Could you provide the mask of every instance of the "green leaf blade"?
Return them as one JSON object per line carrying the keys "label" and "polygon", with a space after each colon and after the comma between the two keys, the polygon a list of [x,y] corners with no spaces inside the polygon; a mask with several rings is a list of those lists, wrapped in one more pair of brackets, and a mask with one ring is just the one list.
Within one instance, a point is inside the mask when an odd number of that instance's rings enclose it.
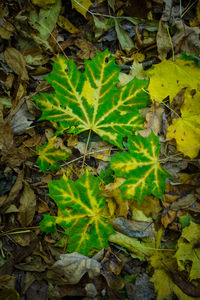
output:
{"label": "green leaf blade", "polygon": [[103,139],[123,149],[122,143],[122,139],[132,132],[143,128],[143,119],[139,113],[139,109],[146,106],[149,102],[147,93],[143,90],[148,87],[148,81],[135,78],[125,86],[117,87],[120,69],[115,63],[114,56],[113,58],[107,50],[101,53],[97,53],[95,58],[91,61],[85,60],[85,72],[81,73],[78,69],[73,61],[68,61],[59,55],[53,65],[53,69],[51,73],[46,79],[54,88],[56,94],[41,94],[35,98],[36,104],[42,109],[43,113],[41,119],[45,119],[56,122],[60,122],[67,131],[76,134],[84,131],[91,130],[98,134]]}
{"label": "green leaf blade", "polygon": [[105,205],[106,199],[100,195],[99,184],[99,179],[91,175],[87,171],[81,178],[76,181],[71,181],[65,176],[58,180],[49,183],[49,195],[55,202],[59,209],[58,217],[54,217],[56,223],[65,229],[65,233],[69,235],[67,247],[67,250],[71,252],[78,252],[87,255],[92,248],[101,249],[108,245],[108,238],[109,234],[114,232],[112,226],[103,215],[102,210]]}
{"label": "green leaf blade", "polygon": [[38,157],[37,162],[40,168],[43,172],[45,174],[47,169],[49,168],[52,171],[58,170],[60,169],[60,165],[58,163],[59,161],[64,160],[71,155],[68,153],[63,149],[58,149],[55,147],[55,143],[56,137],[52,137],[48,143],[46,143],[41,147],[38,146],[36,151],[38,155]]}
{"label": "green leaf blade", "polygon": [[144,197],[150,194],[160,197],[163,195],[165,188],[165,184],[166,178],[171,176],[160,166],[159,159],[159,154],[160,148],[159,141],[159,137],[156,137],[152,132],[148,138],[143,138],[140,136],[130,137],[127,145],[130,152],[126,153],[117,153],[111,160],[111,167],[115,172],[116,176],[123,177],[127,179],[120,187],[122,191],[122,195],[126,198],[134,198],[140,204]]}

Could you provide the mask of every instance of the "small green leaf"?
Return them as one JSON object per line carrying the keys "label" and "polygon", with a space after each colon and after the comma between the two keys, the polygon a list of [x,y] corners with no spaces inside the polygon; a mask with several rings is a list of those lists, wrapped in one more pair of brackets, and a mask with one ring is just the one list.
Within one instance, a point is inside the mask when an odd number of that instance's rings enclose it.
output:
{"label": "small green leaf", "polygon": [[42,170],[44,174],[48,168],[52,171],[59,170],[60,166],[58,163],[58,161],[65,160],[66,158],[70,156],[71,155],[64,150],[65,149],[56,149],[55,144],[56,136],[55,136],[48,141],[48,143],[46,143],[41,147],[38,146],[37,149],[37,153],[39,157],[38,156],[37,162],[41,170]]}
{"label": "small green leaf", "polygon": [[53,65],[53,70],[46,80],[51,84],[55,91],[55,94],[42,94],[34,98],[37,104],[41,109],[43,113],[41,119],[44,119],[60,123],[67,131],[74,134],[78,134],[84,131],[91,130],[97,134],[103,139],[123,149],[122,143],[123,137],[125,137],[133,131],[143,129],[143,119],[139,113],[139,109],[146,106],[149,102],[147,93],[144,92],[148,85],[148,80],[140,80],[135,78],[123,87],[117,87],[120,69],[115,63],[114,58],[107,50],[101,53],[97,53],[94,59],[85,61],[85,72],[81,73],[72,60],[67,61],[64,57],[58,56]]}
{"label": "small green leaf", "polygon": [[171,176],[160,166],[159,160],[159,151],[160,153],[159,137],[157,137],[152,133],[146,138],[144,138],[139,135],[134,137],[130,137],[127,145],[130,152],[124,153],[117,153],[111,160],[111,167],[115,172],[116,177],[123,177],[127,179],[120,187],[122,191],[122,195],[127,199],[134,198],[139,204],[146,195],[152,194],[158,197],[162,197],[165,189],[165,184],[166,178]]}
{"label": "small green leaf", "polygon": [[99,179],[89,174],[87,170],[86,172],[81,178],[76,181],[71,181],[64,175],[60,180],[56,180],[50,183],[49,184],[50,197],[55,201],[59,209],[58,216],[53,216],[45,215],[41,223],[41,230],[48,233],[52,230],[55,232],[55,224],[59,225],[65,229],[65,234],[69,234],[67,249],[70,253],[75,251],[85,255],[87,255],[92,248],[101,249],[108,245],[108,235],[114,232],[112,226],[109,222],[103,215],[102,209],[104,208],[106,200],[105,197],[100,196],[99,183]]}
{"label": "small green leaf", "polygon": [[50,214],[45,214],[43,219],[40,223],[40,227],[41,231],[42,231],[48,234],[49,233],[55,233],[56,231],[56,221],[55,217],[48,215]]}
{"label": "small green leaf", "polygon": [[31,10],[30,14],[29,15],[30,20],[33,24],[35,28],[39,31],[40,37],[42,40],[46,40],[48,39],[56,24],[58,16],[60,12],[61,6],[61,0],[56,0],[54,5],[53,3],[48,9],[41,8],[39,12]]}

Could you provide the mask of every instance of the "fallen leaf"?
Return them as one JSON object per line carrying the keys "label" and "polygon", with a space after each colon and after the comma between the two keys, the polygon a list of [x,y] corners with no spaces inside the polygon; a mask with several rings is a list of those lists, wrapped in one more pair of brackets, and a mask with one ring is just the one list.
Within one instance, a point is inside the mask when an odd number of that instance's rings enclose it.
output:
{"label": "fallen leaf", "polygon": [[49,139],[48,143],[46,143],[42,146],[41,147],[37,146],[36,154],[38,155],[37,162],[40,168],[43,172],[45,174],[47,169],[49,168],[52,171],[59,170],[60,168],[59,161],[64,160],[70,156],[70,153],[66,152],[67,151],[58,147],[57,148],[56,141],[57,137],[55,136],[50,139]]}
{"label": "fallen leaf", "polygon": [[200,51],[200,42],[199,37],[200,31],[199,27],[191,27],[182,22],[182,20],[178,19],[176,19],[174,23],[176,27],[176,31],[173,37],[172,36],[172,41],[175,48],[175,53],[180,53],[185,51],[188,54],[196,55],[198,58]]}
{"label": "fallen leaf", "polygon": [[[56,24],[57,20],[61,7],[61,0],[57,0],[47,9],[41,8],[38,13],[36,10],[31,11],[29,15],[30,20],[34,25],[34,29],[35,27],[38,31],[40,36],[34,36],[34,40],[39,42],[39,39],[43,41],[45,41],[48,39]],[[34,0],[38,2],[43,3],[43,1],[40,1]],[[47,5],[45,4],[50,0],[46,0],[46,3],[43,4]]]}
{"label": "fallen leaf", "polygon": [[41,119],[47,119],[56,122],[58,121],[69,133],[77,134],[84,131],[91,130],[109,142],[122,149],[122,140],[130,131],[142,129],[142,118],[137,111],[148,103],[148,95],[142,90],[148,85],[148,81],[144,79],[142,80],[135,78],[125,86],[119,88],[115,87],[118,82],[119,69],[116,65],[113,58],[107,50],[101,53],[97,53],[94,59],[85,62],[85,72],[81,73],[77,68],[73,60],[67,61],[64,57],[58,56],[51,73],[46,79],[51,83],[55,90],[56,94],[42,94],[34,98],[37,104],[43,111]]}
{"label": "fallen leaf", "polygon": [[57,261],[52,267],[53,270],[57,273],[58,273],[67,278],[69,284],[74,284],[78,283],[85,273],[88,273],[91,279],[100,274],[101,265],[97,260],[90,258],[87,257],[76,252],[73,253],[60,255],[60,260]]}
{"label": "fallen leaf", "polygon": [[[92,175],[91,176],[87,170],[81,178],[76,181],[72,181],[65,176],[65,175],[59,180],[52,181],[49,185],[50,196],[55,202],[59,208],[58,216],[43,215],[44,217],[40,224],[41,230],[47,233],[56,232],[56,224],[58,224],[65,229],[65,234],[68,235],[67,250],[71,252],[77,251],[87,256],[91,249],[101,249],[109,244],[107,239],[109,234],[113,232],[113,228],[108,219],[108,217],[104,217],[103,210],[106,200],[106,198],[100,195],[99,184],[99,179]],[[64,237],[65,241],[66,237]]]}
{"label": "fallen leaf", "polygon": [[71,0],[72,6],[72,8],[74,8],[86,18],[87,18],[87,12],[90,7],[92,4],[93,3],[89,0],[81,0],[77,1]]}
{"label": "fallen leaf", "polygon": [[115,233],[109,236],[109,240],[111,243],[115,243],[123,247],[124,247],[131,252],[132,256],[133,257],[138,258],[143,261],[144,260],[148,257],[152,255],[155,251],[155,240],[151,238],[147,238],[143,240],[145,241],[139,241],[137,238],[129,237],[121,233]]}
{"label": "fallen leaf", "polygon": [[[190,56],[183,54],[174,62],[168,60],[164,60],[160,63],[155,65],[145,73],[150,76],[150,83],[148,89],[152,101],[162,102],[166,98],[169,96],[171,104],[174,97],[184,88],[189,87],[192,89],[198,88],[200,79],[200,68],[195,64],[195,60]],[[168,75],[170,69],[170,77]]]}
{"label": "fallen leaf", "polygon": [[20,198],[20,203],[19,210],[18,219],[21,225],[25,227],[31,224],[34,216],[35,214],[36,201],[36,197],[34,193],[29,184],[25,181],[24,180],[24,185],[21,197]]}
{"label": "fallen leaf", "polygon": [[38,6],[39,7],[46,9],[50,8],[50,6],[56,3],[56,0],[41,0],[43,1],[39,0],[32,0],[32,2],[33,4]]}
{"label": "fallen leaf", "polygon": [[169,298],[173,293],[182,300],[194,300],[194,298],[187,295],[174,283],[172,279],[167,273],[167,272],[162,269],[156,269],[150,281],[154,283],[155,290],[157,293],[157,298],[155,299],[160,300],[169,299]]}
{"label": "fallen leaf", "polygon": [[64,17],[60,15],[61,16],[58,16],[57,24],[62,28],[73,34],[76,33],[80,32],[79,31],[79,29],[74,26],[69,20]]}
{"label": "fallen leaf", "polygon": [[122,48],[123,49],[132,49],[134,46],[134,44],[128,32],[126,32],[118,22],[116,19],[114,19],[115,23],[115,28],[117,35],[117,37]]}
{"label": "fallen leaf", "polygon": [[171,176],[160,166],[159,159],[159,154],[161,145],[159,145],[159,137],[156,137],[152,132],[147,138],[143,138],[138,135],[134,137],[129,137],[127,145],[129,152],[115,154],[111,159],[111,167],[115,173],[115,177],[122,177],[127,179],[120,187],[122,192],[122,196],[127,199],[133,198],[139,203],[141,203],[144,197],[150,194],[160,197],[164,194],[165,187],[165,183],[166,179]]}
{"label": "fallen leaf", "polygon": [[154,233],[155,231],[153,222],[135,221],[131,220],[127,220],[123,217],[117,217],[112,223],[115,230],[124,234],[130,237],[139,238],[150,237],[154,237]]}
{"label": "fallen leaf", "polygon": [[190,261],[191,263],[191,268],[189,272],[189,276],[190,280],[196,279],[200,279],[200,270],[199,266],[200,260],[200,248],[195,246],[199,240],[200,234],[200,225],[193,222],[191,222],[189,226],[188,226],[183,229],[181,237],[178,242],[178,249],[175,255],[179,268],[179,270],[183,270],[187,269],[187,262]]}
{"label": "fallen leaf", "polygon": [[159,24],[159,26],[156,38],[157,47],[159,55],[160,56],[158,56],[161,60],[166,58],[168,53],[172,48],[172,46],[170,42],[170,37],[168,32],[167,29],[169,26],[168,27],[168,22],[165,22],[160,19]]}
{"label": "fallen leaf", "polygon": [[183,104],[181,108],[181,117],[172,120],[172,124],[169,127],[167,131],[167,139],[175,138],[177,143],[177,149],[182,152],[185,156],[189,156],[190,158],[194,158],[198,155],[200,148],[200,121],[199,117],[200,111],[200,104],[199,100],[200,94],[200,89],[196,90],[187,88],[185,92],[185,99]]}
{"label": "fallen leaf", "polygon": [[35,116],[29,112],[28,108],[26,104],[27,103],[24,103],[12,118],[11,121],[11,125],[13,134],[15,135],[19,135],[24,134],[33,122],[33,121],[35,118]]}
{"label": "fallen leaf", "polygon": [[26,63],[24,58],[22,54],[16,49],[8,46],[4,52],[4,56],[5,60],[8,65],[17,75],[21,76],[21,79],[27,81],[29,80],[29,77],[26,68]]}

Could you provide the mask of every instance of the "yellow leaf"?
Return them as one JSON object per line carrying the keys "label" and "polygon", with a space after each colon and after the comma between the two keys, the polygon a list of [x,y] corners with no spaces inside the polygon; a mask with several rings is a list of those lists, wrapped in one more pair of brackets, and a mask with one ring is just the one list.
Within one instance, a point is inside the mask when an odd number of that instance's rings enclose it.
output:
{"label": "yellow leaf", "polygon": [[178,59],[174,62],[167,60],[163,60],[161,63],[154,65],[153,69],[148,70],[147,73],[150,77],[150,83],[148,89],[152,100],[154,100],[158,102],[162,102],[165,98],[169,96],[171,102],[176,95],[185,87],[197,88],[199,84],[200,78],[200,69],[195,64],[192,60]]}
{"label": "yellow leaf", "polygon": [[196,91],[188,88],[185,92],[185,98],[184,103],[181,108],[181,117],[177,119],[173,119],[172,124],[167,131],[167,139],[175,138],[177,143],[177,149],[183,153],[191,158],[193,158],[197,156],[199,152],[200,146],[200,117],[199,119],[200,111],[200,103],[199,99],[200,95],[200,91],[198,90]]}
{"label": "yellow leaf", "polygon": [[66,30],[71,33],[78,33],[79,31],[79,29],[74,26],[69,20],[62,16],[59,16],[57,22],[58,25],[62,28]]}
{"label": "yellow leaf", "polygon": [[173,293],[177,295],[179,299],[184,300],[191,300],[196,298],[190,297],[182,292],[182,290],[174,283],[170,277],[164,270],[165,269],[156,269],[151,279],[151,282],[153,282],[155,287],[155,291],[157,292],[157,300],[159,300],[170,299],[170,295]]}
{"label": "yellow leaf", "polygon": [[33,4],[45,9],[46,9],[52,5],[56,3],[56,0],[32,0],[32,2]]}
{"label": "yellow leaf", "polygon": [[191,222],[189,226],[184,228],[180,239],[179,240],[178,245],[178,249],[175,255],[180,270],[184,270],[186,268],[185,264],[188,262],[191,262],[190,279],[190,280],[195,279],[199,279],[200,277],[200,267],[199,269],[200,263],[200,248],[196,247],[196,243],[198,242],[200,235],[200,225],[193,222]]}
{"label": "yellow leaf", "polygon": [[72,6],[72,8],[74,8],[86,18],[87,10],[88,12],[89,8],[92,4],[93,3],[89,0],[82,0],[74,1],[76,0],[71,0]]}
{"label": "yellow leaf", "polygon": [[140,241],[136,238],[130,237],[118,232],[117,233],[111,234],[109,237],[109,241],[117,244],[124,247],[132,253],[132,257],[138,258],[141,260],[145,260],[146,257],[153,255],[154,252],[156,251],[155,246],[155,240],[152,238],[146,238],[141,241]]}

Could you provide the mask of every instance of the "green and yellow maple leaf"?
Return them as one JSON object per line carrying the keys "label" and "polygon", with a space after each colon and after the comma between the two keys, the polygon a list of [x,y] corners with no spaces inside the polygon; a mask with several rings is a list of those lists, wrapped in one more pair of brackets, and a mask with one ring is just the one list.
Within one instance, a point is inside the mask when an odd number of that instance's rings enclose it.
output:
{"label": "green and yellow maple leaf", "polygon": [[165,184],[166,178],[171,176],[160,166],[159,160],[159,154],[161,145],[159,145],[159,137],[156,137],[152,132],[146,139],[140,136],[130,137],[127,145],[129,152],[125,153],[117,153],[111,160],[111,167],[114,171],[117,177],[123,177],[127,179],[120,187],[122,191],[122,196],[126,198],[134,198],[139,204],[143,199],[143,198],[149,194],[153,194],[157,197],[162,197],[165,189]]}
{"label": "green and yellow maple leaf", "polygon": [[34,98],[37,104],[41,109],[43,113],[41,119],[46,119],[52,121],[59,122],[69,132],[76,134],[84,131],[91,130],[98,134],[103,139],[121,148],[123,137],[127,136],[129,133],[143,128],[143,119],[139,113],[139,109],[148,105],[148,97],[144,90],[148,85],[148,80],[140,80],[135,78],[126,85],[118,88],[117,86],[120,69],[115,63],[114,58],[107,50],[101,53],[97,53],[95,58],[91,61],[85,60],[85,72],[81,73],[72,60],[67,61],[64,57],[58,56],[53,65],[53,69],[50,75],[45,79],[51,84],[55,91],[55,94],[42,94]]}
{"label": "green and yellow maple leaf", "polygon": [[200,69],[195,62],[194,59],[186,55],[182,55],[174,62],[168,60],[164,60],[160,63],[155,65],[150,69],[147,72],[150,78],[150,81],[148,89],[152,100],[154,100],[158,102],[162,102],[165,98],[169,96],[171,102],[176,95],[184,88],[189,87],[195,89],[199,87],[200,77]]}
{"label": "green and yellow maple leaf", "polygon": [[200,279],[200,248],[195,246],[198,243],[200,235],[200,225],[193,222],[191,222],[189,226],[184,228],[181,237],[178,242],[178,249],[175,255],[180,270],[185,270],[187,261],[192,263],[189,276],[190,280],[195,279]]}
{"label": "green and yellow maple leaf", "polygon": [[49,185],[50,196],[56,203],[59,209],[58,216],[45,215],[40,224],[41,230],[47,233],[52,232],[56,232],[56,223],[65,229],[65,234],[69,235],[67,246],[67,250],[70,252],[78,252],[82,254],[87,255],[92,248],[101,249],[108,245],[108,236],[114,232],[112,226],[104,216],[103,209],[107,198],[100,196],[99,183],[99,179],[89,174],[87,170],[81,178],[76,181],[69,180],[65,175],[59,180],[52,181]]}
{"label": "green and yellow maple leaf", "polygon": [[38,157],[37,162],[41,170],[42,170],[44,174],[48,168],[52,171],[59,170],[60,166],[58,163],[58,161],[64,160],[71,155],[68,153],[63,149],[56,149],[55,144],[56,137],[57,136],[53,137],[46,143],[41,147],[38,146],[37,149],[37,153]]}
{"label": "green and yellow maple leaf", "polygon": [[199,98],[200,98],[200,89],[195,90],[193,89],[187,88],[185,92],[184,98],[184,102],[181,108],[181,116],[177,119],[173,119],[172,123],[169,127],[167,131],[167,138],[175,138],[177,143],[177,149],[183,153],[191,158],[195,158],[198,154],[200,149],[200,104]]}

